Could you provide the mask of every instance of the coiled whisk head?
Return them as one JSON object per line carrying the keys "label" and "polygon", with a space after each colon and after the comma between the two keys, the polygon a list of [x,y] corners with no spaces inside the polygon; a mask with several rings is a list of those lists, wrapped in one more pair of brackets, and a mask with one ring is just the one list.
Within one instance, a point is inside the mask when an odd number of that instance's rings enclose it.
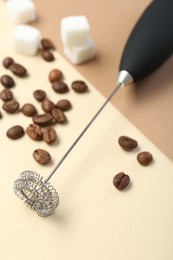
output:
{"label": "coiled whisk head", "polygon": [[46,217],[52,215],[57,207],[59,203],[59,198],[58,194],[53,186],[49,183],[45,182],[41,176],[35,172],[31,171],[25,171],[20,174],[19,180],[18,178],[14,183],[14,191],[15,193],[20,199],[25,201],[31,208],[35,210],[40,217]]}

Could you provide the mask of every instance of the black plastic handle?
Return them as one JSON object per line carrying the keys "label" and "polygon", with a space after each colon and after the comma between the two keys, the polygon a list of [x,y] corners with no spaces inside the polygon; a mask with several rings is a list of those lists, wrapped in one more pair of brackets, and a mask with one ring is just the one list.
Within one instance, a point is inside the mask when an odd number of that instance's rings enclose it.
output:
{"label": "black plastic handle", "polygon": [[122,56],[119,70],[125,70],[129,72],[133,78],[134,81],[138,81],[147,76],[154,71],[159,67],[169,58],[173,51],[173,0],[154,0],[146,9],[136,24],[129,37],[125,46]]}

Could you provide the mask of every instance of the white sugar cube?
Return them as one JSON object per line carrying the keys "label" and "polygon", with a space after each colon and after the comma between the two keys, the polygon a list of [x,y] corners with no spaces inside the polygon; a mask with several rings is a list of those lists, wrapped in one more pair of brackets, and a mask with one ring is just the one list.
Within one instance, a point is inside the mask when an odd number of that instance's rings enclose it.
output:
{"label": "white sugar cube", "polygon": [[36,10],[35,6],[33,2],[29,0],[7,0],[6,3],[7,11],[9,16],[13,22],[18,23],[26,23],[32,21],[34,21],[36,18]]}
{"label": "white sugar cube", "polygon": [[63,44],[71,48],[75,46],[78,46],[85,45],[86,42],[88,38],[89,26],[88,20],[87,20],[86,16],[68,16],[70,17],[66,17],[61,20],[60,28],[61,36]]}
{"label": "white sugar cube", "polygon": [[71,17],[66,17],[61,20],[60,29],[62,42],[64,46],[64,54],[70,59],[72,63],[77,64],[83,63],[94,57],[96,53],[96,50],[94,42],[90,39],[89,34],[89,29],[90,27],[87,19],[86,16],[69,16]]}
{"label": "white sugar cube", "polygon": [[90,39],[88,39],[84,46],[76,46],[72,48],[70,48],[66,46],[64,46],[64,53],[70,60],[73,64],[80,64],[85,62],[91,59],[95,56],[96,52],[96,50],[94,42]]}
{"label": "white sugar cube", "polygon": [[34,55],[36,54],[38,50],[41,37],[40,31],[37,29],[31,26],[27,25],[17,25],[15,29],[13,30],[12,35],[12,40],[14,51],[15,51],[22,54],[29,55]]}

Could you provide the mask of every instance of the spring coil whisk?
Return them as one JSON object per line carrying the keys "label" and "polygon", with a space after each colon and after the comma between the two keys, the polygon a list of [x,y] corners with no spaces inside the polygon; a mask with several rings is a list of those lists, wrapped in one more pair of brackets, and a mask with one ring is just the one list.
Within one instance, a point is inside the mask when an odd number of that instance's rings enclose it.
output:
{"label": "spring coil whisk", "polygon": [[30,171],[25,171],[20,174],[19,180],[18,178],[14,183],[14,191],[15,193],[20,199],[25,201],[31,208],[35,210],[40,217],[46,217],[52,215],[54,212],[59,203],[59,198],[58,194],[52,185],[43,181],[43,177],[42,177],[38,174],[36,172]]}

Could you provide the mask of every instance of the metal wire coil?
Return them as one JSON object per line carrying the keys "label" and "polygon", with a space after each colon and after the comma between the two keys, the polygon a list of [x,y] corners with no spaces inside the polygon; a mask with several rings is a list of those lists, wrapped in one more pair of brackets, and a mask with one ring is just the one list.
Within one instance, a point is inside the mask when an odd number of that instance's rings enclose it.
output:
{"label": "metal wire coil", "polygon": [[35,172],[31,171],[25,171],[20,174],[19,180],[18,178],[14,183],[14,191],[15,193],[20,199],[25,201],[31,208],[35,210],[40,217],[46,217],[52,215],[57,207],[59,203],[59,198],[58,194],[53,186],[49,183],[45,182],[41,176]]}

